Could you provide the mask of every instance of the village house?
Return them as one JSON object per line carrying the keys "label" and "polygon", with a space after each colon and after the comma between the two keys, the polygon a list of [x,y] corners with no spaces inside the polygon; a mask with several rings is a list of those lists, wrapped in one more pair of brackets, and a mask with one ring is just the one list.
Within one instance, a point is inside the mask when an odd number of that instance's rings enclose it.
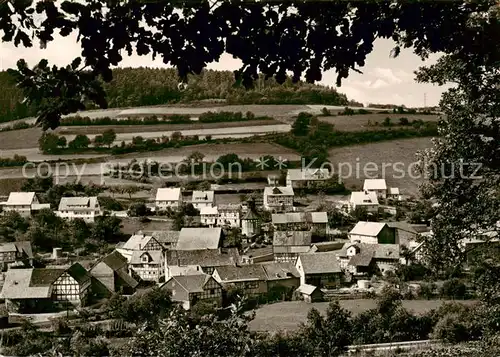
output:
{"label": "village house", "polygon": [[287,288],[291,292],[297,288],[300,284],[300,274],[297,269],[294,263],[286,262],[285,263],[281,262],[280,263],[274,262],[266,262],[260,265],[262,265],[266,274],[267,286],[269,291],[277,287],[282,288]]}
{"label": "village house", "polygon": [[238,265],[219,267],[214,270],[213,276],[226,290],[230,287],[234,287],[242,290],[246,296],[250,296],[265,295],[276,288],[288,290],[290,293],[298,287],[300,282],[300,276],[295,266],[291,263],[266,263],[262,264]]}
{"label": "village house", "polygon": [[387,185],[385,179],[364,179],[363,191],[373,192],[377,193],[376,194],[379,199],[385,199],[387,196]]}
{"label": "village house", "polygon": [[295,264],[300,276],[300,285],[306,284],[313,285],[322,288],[338,288],[342,282],[343,278],[343,273],[337,258],[337,251],[330,252],[314,253],[300,254]]}
{"label": "village house", "polygon": [[95,217],[101,216],[102,214],[99,203],[97,197],[62,197],[60,201],[58,210],[56,213],[59,217],[71,220],[79,218],[84,220],[85,222],[92,223],[95,221]]}
{"label": "village house", "polygon": [[[148,235],[155,239],[163,248],[164,249],[171,249],[175,247],[178,241],[180,233],[180,231],[169,231],[164,230],[160,231],[152,231],[142,232],[146,235]],[[152,250],[154,249],[150,249],[148,250]]]}
{"label": "village house", "polygon": [[28,267],[32,266],[33,262],[33,256],[32,249],[30,241],[15,241],[17,242],[0,243],[0,263],[2,271],[14,266],[21,266]]}
{"label": "village house", "polygon": [[212,274],[216,281],[222,284],[223,288],[233,287],[240,289],[244,292],[245,296],[254,296],[267,294],[267,277],[263,267],[259,264],[251,265],[240,265],[217,267]]}
{"label": "village house", "polygon": [[302,188],[309,188],[313,186],[317,183],[326,181],[329,177],[329,173],[328,169],[324,168],[312,168],[304,169],[300,168],[298,169],[288,169],[286,179],[286,186],[289,186],[295,189]]}
{"label": "village house", "polygon": [[363,276],[364,277],[379,273],[383,273],[394,270],[400,260],[400,248],[398,244],[375,244],[353,243],[346,243],[342,249],[338,253],[339,260],[341,268],[355,277]]}
{"label": "village house", "polygon": [[100,297],[110,297],[114,292],[126,295],[132,295],[139,283],[129,274],[128,263],[127,259],[116,250],[100,259],[92,266],[89,272],[93,279],[92,289],[93,293]]}
{"label": "village house", "polygon": [[170,208],[175,210],[181,207],[182,203],[182,194],[180,188],[158,188],[156,194],[155,203],[155,207],[157,211],[164,211]]}
{"label": "village house", "polygon": [[176,245],[176,250],[188,250],[211,249],[217,249],[221,246],[222,242],[222,230],[220,227],[210,228],[203,228],[183,227],[180,232],[178,241]]}
{"label": "village house", "polygon": [[400,245],[409,247],[411,245],[417,240],[420,234],[411,224],[404,222],[385,222],[389,227],[395,231],[395,243]]}
{"label": "village house", "polygon": [[275,230],[282,231],[311,231],[315,234],[320,235],[324,235],[329,233],[328,217],[326,212],[290,212],[288,213],[280,213],[272,214],[272,223]]}
{"label": "village house", "polygon": [[310,250],[312,234],[310,231],[275,231],[273,238],[273,247],[274,261],[279,262],[291,262],[294,264],[299,254],[308,252]]}
{"label": "village house", "polygon": [[348,207],[348,211],[351,212],[357,209],[365,209],[369,213],[378,213],[379,203],[376,192],[366,191],[367,190],[358,192],[357,191],[351,192],[351,194]]}
{"label": "village house", "polygon": [[222,205],[218,205],[218,215],[217,226],[227,226],[235,228],[241,226],[241,205],[237,204],[226,204]]}
{"label": "village house", "polygon": [[349,240],[353,243],[378,244],[396,244],[396,230],[385,223],[373,222],[359,221],[355,226],[348,234]]}
{"label": "village house", "polygon": [[232,265],[237,265],[240,261],[239,251],[235,248],[229,248],[227,249],[211,249],[189,250],[169,250],[165,252],[165,276],[167,280],[173,276],[180,275],[185,275],[202,272],[211,275],[216,267]]}
{"label": "village house", "polygon": [[191,202],[194,207],[194,208],[199,210],[203,207],[212,207],[216,205],[215,198],[215,192],[213,191],[199,191],[195,190],[194,192],[193,190]]}
{"label": "village house", "polygon": [[267,176],[267,181],[269,186],[278,186],[279,184],[279,179],[280,179],[279,175],[273,174],[271,174]]}
{"label": "village house", "polygon": [[1,203],[4,212],[14,211],[18,213],[23,217],[27,217],[31,216],[32,212],[44,209],[50,209],[50,204],[40,204],[35,192],[10,192],[9,196],[7,201]]}
{"label": "village house", "polygon": [[151,235],[147,235],[142,232],[137,232],[139,233],[133,235],[124,243],[120,243],[116,246],[116,250],[126,258],[130,262],[131,258],[135,251],[162,251],[164,248],[163,244],[159,242],[159,240]]}
{"label": "village house", "polygon": [[165,274],[164,259],[163,252],[160,250],[148,250],[150,251],[143,250],[141,251],[135,250],[132,255],[131,260],[129,265],[131,270],[139,276],[141,280],[159,283],[164,281]]}
{"label": "village house", "polygon": [[219,216],[218,207],[205,207],[205,206],[200,208],[200,213],[201,221],[200,223],[205,226],[212,227],[213,227],[217,224]]}
{"label": "village house", "polygon": [[172,300],[181,303],[183,308],[187,310],[191,309],[197,302],[202,301],[211,304],[215,307],[220,307],[222,304],[222,286],[211,276],[207,274],[199,274],[195,275],[191,275],[175,276],[171,278],[160,287],[167,290],[171,293]]}
{"label": "village house", "polygon": [[281,187],[276,186],[272,187],[264,187],[264,195],[263,204],[265,209],[271,211],[293,211],[294,192],[292,187]]}
{"label": "village house", "polygon": [[395,187],[389,187],[387,191],[387,199],[396,200],[396,201],[400,201],[403,199],[401,194],[399,188]]}
{"label": "village house", "polygon": [[247,237],[252,237],[261,233],[261,220],[257,213],[253,210],[255,209],[249,208],[243,216],[241,220],[242,234]]}
{"label": "village house", "polygon": [[2,290],[0,293],[0,298],[5,300],[6,307],[9,312],[37,312],[46,310],[55,304],[64,304],[68,303],[79,306],[84,306],[87,302],[91,286],[91,277],[85,268],[78,263],[75,263],[69,267],[45,268],[15,269],[9,269],[5,274],[5,278]]}

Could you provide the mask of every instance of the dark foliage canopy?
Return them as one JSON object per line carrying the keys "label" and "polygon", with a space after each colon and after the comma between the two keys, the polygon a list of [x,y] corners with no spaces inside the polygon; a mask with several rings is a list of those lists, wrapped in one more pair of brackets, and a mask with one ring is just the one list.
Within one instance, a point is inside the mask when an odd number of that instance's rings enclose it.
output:
{"label": "dark foliage canopy", "polygon": [[37,106],[39,122],[46,128],[57,128],[61,114],[68,114],[84,108],[86,100],[105,108],[107,104],[99,78],[107,82],[113,79],[111,67],[120,64],[124,52],[160,57],[164,62],[177,68],[181,78],[185,79],[189,73],[199,73],[210,62],[217,61],[224,52],[242,60],[243,66],[235,72],[237,83],[249,88],[260,72],[283,83],[289,71],[297,82],[303,75],[308,82],[320,81],[323,70],[335,69],[338,84],[353,70],[363,66],[376,38],[393,38],[397,44],[392,55],[398,55],[400,47],[412,47],[419,56],[425,57],[432,52],[457,53],[470,61],[497,62],[500,48],[492,45],[499,42],[500,26],[496,18],[487,15],[497,9],[496,1],[453,2],[405,1],[371,2],[330,1],[326,2],[306,1],[271,2],[265,1],[209,1],[205,0],[177,1],[118,1],[88,0],[85,5],[71,1],[62,1],[59,5],[50,1],[5,1],[0,4],[0,30],[2,40],[29,47],[38,42],[43,49],[56,33],[66,36],[76,31],[82,49],[81,56],[64,68],[51,67],[44,59],[31,70],[23,60],[18,61],[18,70],[12,72],[30,102]]}

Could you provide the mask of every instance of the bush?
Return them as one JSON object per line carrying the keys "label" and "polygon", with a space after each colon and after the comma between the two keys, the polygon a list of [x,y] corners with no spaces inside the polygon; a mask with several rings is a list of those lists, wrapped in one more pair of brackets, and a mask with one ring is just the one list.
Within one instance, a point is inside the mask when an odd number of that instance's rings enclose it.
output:
{"label": "bush", "polygon": [[454,278],[444,282],[440,289],[440,294],[442,298],[459,299],[465,299],[467,294],[467,289],[464,283],[460,279]]}

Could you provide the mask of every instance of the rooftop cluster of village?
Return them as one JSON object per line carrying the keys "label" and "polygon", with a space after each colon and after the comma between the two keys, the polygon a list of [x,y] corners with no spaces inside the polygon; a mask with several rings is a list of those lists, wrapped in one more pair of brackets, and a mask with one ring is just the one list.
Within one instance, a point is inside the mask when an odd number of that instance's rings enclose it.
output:
{"label": "rooftop cluster of village", "polygon": [[[284,299],[299,299],[307,301],[321,301],[333,292],[356,292],[370,290],[372,277],[388,275],[399,266],[412,264],[421,260],[419,236],[432,233],[427,225],[414,225],[394,219],[395,208],[404,198],[397,188],[387,187],[385,179],[366,179],[362,191],[350,193],[350,200],[337,202],[337,211],[347,220],[355,212],[364,212],[366,219],[354,222],[346,233],[331,226],[332,220],[331,213],[325,210],[307,211],[295,204],[294,190],[313,187],[317,182],[328,179],[328,172],[321,169],[289,169],[283,186],[271,175],[260,199],[253,198],[240,204],[218,204],[215,191],[193,191],[190,199],[184,199],[181,188],[158,188],[151,208],[159,218],[166,212],[178,212],[190,204],[200,213],[196,224],[186,224],[179,230],[165,229],[134,232],[128,239],[117,244],[112,252],[89,261],[75,258],[62,264],[58,261],[63,257],[61,248],[55,246],[48,264],[38,264],[30,241],[14,241],[0,245],[0,261],[3,267],[3,287],[0,294],[9,312],[43,311],[63,303],[79,306],[89,305],[96,300],[109,298],[113,294],[131,295],[140,290],[155,286],[168,290],[173,298],[188,310],[200,300],[220,308],[225,293],[230,289],[236,289],[246,296],[268,296],[276,293]],[[55,215],[66,220],[80,219],[91,224],[107,213],[100,206],[98,197],[62,197]],[[39,203],[35,192],[12,192],[6,202],[2,203],[3,212],[15,211],[26,217],[35,216],[42,210],[50,209],[50,205]],[[374,215],[382,210],[389,219],[373,219]],[[236,234],[241,239],[237,244],[227,244]]]}

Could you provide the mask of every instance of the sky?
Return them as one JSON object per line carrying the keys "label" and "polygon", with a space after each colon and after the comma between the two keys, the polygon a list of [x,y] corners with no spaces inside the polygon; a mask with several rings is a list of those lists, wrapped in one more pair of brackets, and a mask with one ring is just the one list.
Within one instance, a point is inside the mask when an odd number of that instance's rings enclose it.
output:
{"label": "sky", "polygon": [[[439,58],[439,54],[433,55],[425,61],[414,55],[411,49],[403,49],[397,58],[391,58],[390,53],[395,44],[390,40],[377,40],[374,45],[374,50],[368,56],[364,67],[360,68],[363,74],[351,72],[348,79],[343,80],[341,87],[336,88],[339,92],[345,93],[350,100],[355,100],[364,104],[373,103],[404,105],[411,107],[437,106],[442,93],[447,87],[416,83],[414,79],[414,72],[418,67],[434,63]],[[70,35],[66,37],[56,37],[54,41],[48,44],[46,49],[42,50],[37,46],[30,48],[14,47],[12,43],[0,43],[0,70],[15,67],[18,59],[23,58],[33,67],[42,58],[48,59],[49,63],[61,66],[69,64],[74,58],[79,56],[81,52],[75,36]],[[124,67],[166,67],[158,57],[154,62],[150,56],[141,56],[133,55],[124,59],[119,66]],[[219,70],[236,70],[242,62],[225,53],[217,63],[208,64],[208,68]],[[326,85],[336,87],[336,72],[326,70],[320,83]]]}

